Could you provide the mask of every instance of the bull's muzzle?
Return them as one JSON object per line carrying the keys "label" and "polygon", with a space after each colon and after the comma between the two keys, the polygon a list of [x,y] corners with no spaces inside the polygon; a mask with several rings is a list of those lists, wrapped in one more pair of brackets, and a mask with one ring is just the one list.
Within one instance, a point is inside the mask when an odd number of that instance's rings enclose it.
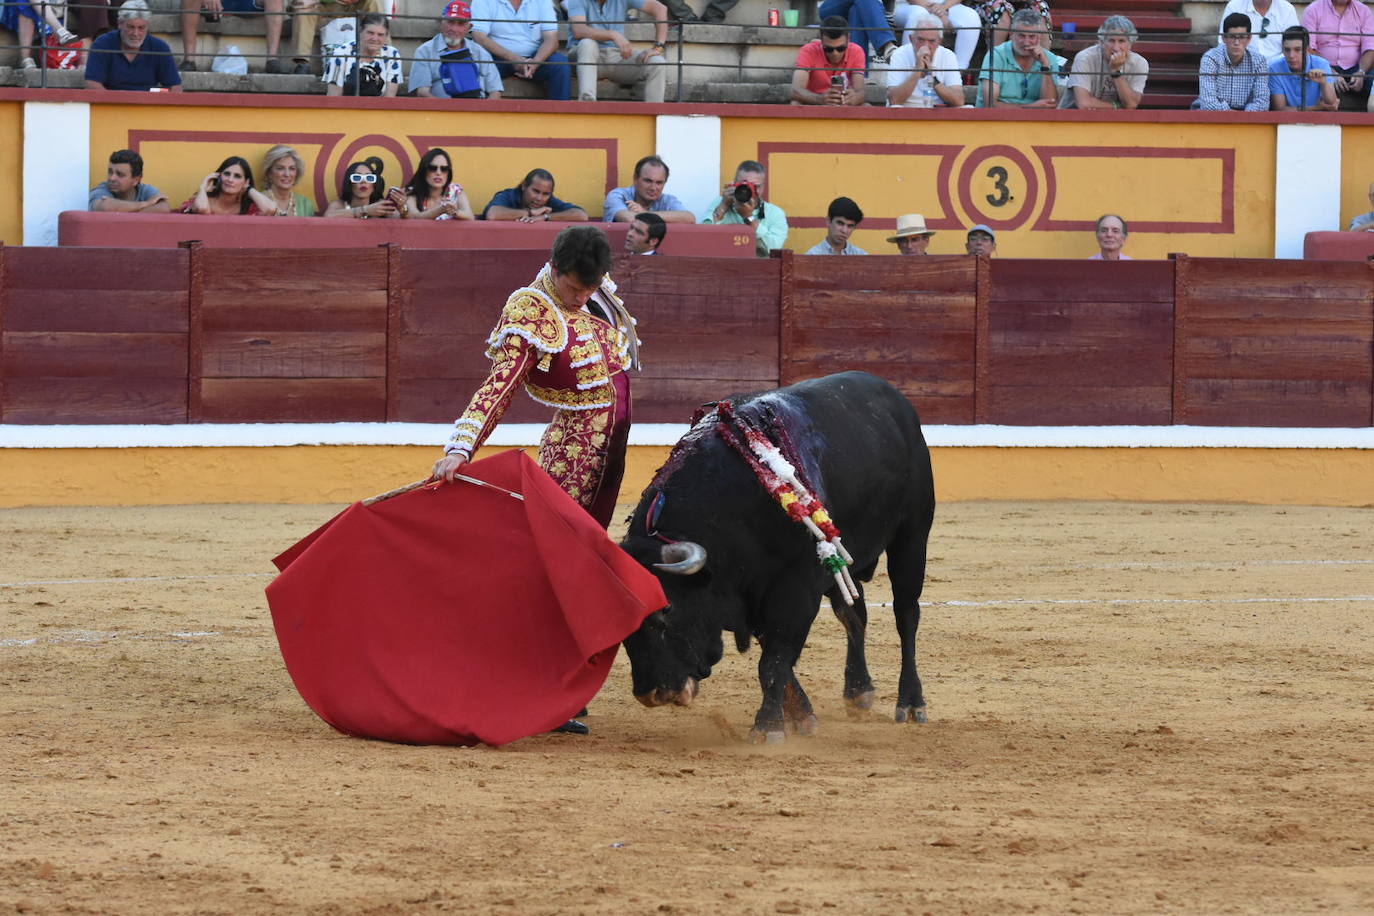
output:
{"label": "bull's muzzle", "polygon": [[636,697],[644,706],[651,707],[667,705],[690,706],[694,699],[698,688],[698,682],[693,678],[689,677],[682,688],[676,691],[663,688],[657,688],[649,693],[637,695]]}
{"label": "bull's muzzle", "polygon": [[661,562],[653,564],[655,568],[667,574],[680,575],[691,575],[701,570],[706,563],[707,555],[705,548],[699,544],[689,541],[678,541],[664,544],[661,550]]}

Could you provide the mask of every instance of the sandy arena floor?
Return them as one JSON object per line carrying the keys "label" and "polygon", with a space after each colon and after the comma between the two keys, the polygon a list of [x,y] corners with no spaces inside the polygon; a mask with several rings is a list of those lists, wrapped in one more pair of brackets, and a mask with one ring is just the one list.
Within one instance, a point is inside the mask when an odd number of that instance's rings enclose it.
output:
{"label": "sandy arena floor", "polygon": [[821,715],[821,735],[769,748],[742,743],[758,701],[754,655],[726,657],[691,709],[643,709],[632,699],[624,655],[591,711],[592,737],[540,736],[499,749],[406,748],[336,735],[299,700],[281,663],[263,595],[273,555],[329,516],[336,507],[227,506],[0,510],[0,913],[752,913],[1374,913],[1374,514],[1367,510],[1079,503],[967,503],[941,506],[933,538],[920,649],[931,723],[893,724],[896,646],[888,612],[875,609],[869,652],[880,700],[871,717],[849,720],[840,698],[843,634],[829,614],[819,620],[799,672]]}

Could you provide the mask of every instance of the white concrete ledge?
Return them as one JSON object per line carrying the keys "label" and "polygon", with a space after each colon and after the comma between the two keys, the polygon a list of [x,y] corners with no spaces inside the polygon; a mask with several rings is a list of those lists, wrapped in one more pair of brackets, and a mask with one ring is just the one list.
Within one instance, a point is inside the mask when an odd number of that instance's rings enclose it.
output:
{"label": "white concrete ledge", "polygon": [[[16,449],[190,447],[259,447],[348,445],[355,446],[438,446],[448,439],[450,424],[394,423],[281,424],[74,425],[26,426],[0,424],[0,447]],[[924,427],[927,442],[934,447],[1026,448],[1244,448],[1267,449],[1374,449],[1374,428],[1288,428],[1152,426],[1036,427],[1032,426],[952,425]],[[633,425],[629,442],[637,446],[670,446],[689,429],[685,424],[646,424]],[[508,424],[499,426],[488,440],[491,445],[522,446],[537,444],[543,424]]]}

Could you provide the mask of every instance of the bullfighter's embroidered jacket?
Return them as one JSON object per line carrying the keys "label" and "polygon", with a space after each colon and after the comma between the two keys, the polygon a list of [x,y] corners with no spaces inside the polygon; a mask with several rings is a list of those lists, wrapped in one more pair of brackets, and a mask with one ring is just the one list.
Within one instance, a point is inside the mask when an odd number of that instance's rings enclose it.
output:
{"label": "bullfighter's embroidered jacket", "polygon": [[617,422],[628,422],[628,404],[620,406],[614,377],[636,364],[638,343],[633,320],[616,294],[616,284],[607,276],[593,299],[610,320],[562,304],[548,266],[544,266],[532,284],[512,292],[486,344],[493,368],[458,419],[444,451],[472,456],[499,422],[515,393],[523,386],[532,400],[559,409],[541,441],[539,464],[579,502],[596,490],[611,429]]}

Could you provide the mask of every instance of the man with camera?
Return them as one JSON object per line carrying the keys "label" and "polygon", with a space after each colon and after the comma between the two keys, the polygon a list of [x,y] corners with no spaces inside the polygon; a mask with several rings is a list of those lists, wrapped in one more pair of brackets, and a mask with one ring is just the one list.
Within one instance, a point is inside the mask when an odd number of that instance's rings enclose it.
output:
{"label": "man with camera", "polygon": [[784,248],[788,233],[785,211],[775,205],[764,201],[761,195],[766,175],[764,166],[757,161],[745,160],[738,165],[733,182],[725,185],[722,193],[705,212],[700,220],[701,224],[748,225],[755,227],[756,254],[767,258],[769,251]]}

